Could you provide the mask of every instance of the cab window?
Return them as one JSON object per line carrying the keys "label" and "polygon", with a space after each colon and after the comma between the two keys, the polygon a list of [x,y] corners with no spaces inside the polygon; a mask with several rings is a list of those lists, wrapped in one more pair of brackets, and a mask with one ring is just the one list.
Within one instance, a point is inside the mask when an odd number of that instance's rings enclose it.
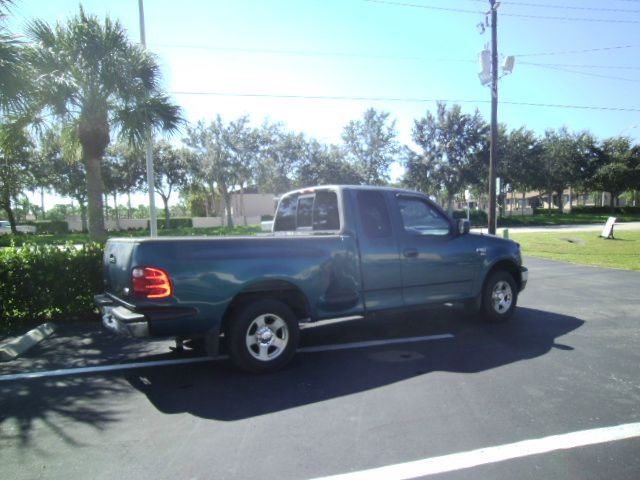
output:
{"label": "cab window", "polygon": [[340,229],[340,221],[337,194],[335,192],[327,191],[313,192],[315,193],[294,194],[283,198],[279,205],[275,220],[274,231],[303,231],[307,230],[320,231],[332,231]]}

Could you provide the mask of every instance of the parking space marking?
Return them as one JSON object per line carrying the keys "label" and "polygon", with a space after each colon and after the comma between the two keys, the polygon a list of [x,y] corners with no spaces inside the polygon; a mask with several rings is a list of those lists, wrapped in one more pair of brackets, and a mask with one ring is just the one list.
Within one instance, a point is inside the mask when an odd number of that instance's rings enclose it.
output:
{"label": "parking space marking", "polygon": [[[77,374],[85,374],[154,367],[159,366],[179,365],[217,361],[229,358],[226,356],[219,356],[217,357],[200,357],[181,359],[175,359],[99,366],[74,368],[4,375],[0,376],[0,381],[10,381],[35,379],[49,377],[67,376]],[[298,348],[298,353],[314,353],[318,352],[351,349],[368,348],[393,344],[420,342],[454,338],[452,334],[437,335],[399,338],[393,339],[359,342]]]}
{"label": "parking space marking", "polygon": [[552,452],[640,437],[640,423],[629,423],[616,426],[599,428],[568,433],[475,450],[371,469],[325,477],[318,478],[315,480],[407,480],[437,474],[450,472],[503,461]]}
{"label": "parking space marking", "polygon": [[77,374],[96,373],[132,369],[145,368],[158,366],[177,365],[206,362],[210,362],[225,357],[198,357],[194,358],[166,360],[109,365],[89,367],[72,368],[38,372],[15,374],[0,376],[0,381],[31,379],[35,379],[47,377],[67,376]]}

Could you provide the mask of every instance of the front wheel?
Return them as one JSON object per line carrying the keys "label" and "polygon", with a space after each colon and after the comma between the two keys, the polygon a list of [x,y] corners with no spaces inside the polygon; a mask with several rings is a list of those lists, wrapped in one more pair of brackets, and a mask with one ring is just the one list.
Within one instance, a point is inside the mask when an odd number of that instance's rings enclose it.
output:
{"label": "front wheel", "polygon": [[494,323],[503,322],[509,319],[514,313],[517,301],[517,287],[512,275],[505,271],[498,271],[490,275],[485,283],[482,295],[482,312],[486,321]]}
{"label": "front wheel", "polygon": [[299,339],[299,329],[296,316],[288,306],[281,302],[269,299],[252,302],[238,310],[231,320],[229,328],[229,352],[232,360],[237,367],[245,371],[256,373],[263,373],[279,369],[289,362],[295,353]]}

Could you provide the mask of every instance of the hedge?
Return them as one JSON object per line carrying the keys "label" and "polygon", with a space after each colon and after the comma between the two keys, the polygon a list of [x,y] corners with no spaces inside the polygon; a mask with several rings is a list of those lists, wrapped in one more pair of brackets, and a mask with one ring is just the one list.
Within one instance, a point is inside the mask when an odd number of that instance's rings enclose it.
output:
{"label": "hedge", "polygon": [[0,331],[7,332],[48,320],[63,322],[98,318],[93,302],[93,296],[103,290],[102,269],[103,246],[94,243],[76,247],[70,243],[64,246],[26,244],[21,247],[14,246],[0,249]]}
{"label": "hedge", "polygon": [[[474,226],[486,226],[488,222],[488,217],[486,212],[482,210],[470,210],[470,223]],[[467,219],[467,210],[455,210],[453,213],[453,217],[456,219]]]}
{"label": "hedge", "polygon": [[[574,206],[571,211],[571,213],[578,214],[588,214],[607,215],[611,214],[611,206]],[[614,207],[614,213],[619,215],[632,214],[640,214],[640,207],[626,206],[622,207]]]}
{"label": "hedge", "polygon": [[68,225],[67,221],[55,220],[39,220],[35,221],[26,222],[27,225],[31,225],[36,226],[36,234],[64,234],[69,232]]}
{"label": "hedge", "polygon": [[[188,217],[176,217],[174,218],[170,218],[170,228],[193,228],[193,223],[192,218]],[[158,218],[157,223],[158,229],[165,229],[165,218]],[[149,229],[149,223],[147,223],[147,229]]]}

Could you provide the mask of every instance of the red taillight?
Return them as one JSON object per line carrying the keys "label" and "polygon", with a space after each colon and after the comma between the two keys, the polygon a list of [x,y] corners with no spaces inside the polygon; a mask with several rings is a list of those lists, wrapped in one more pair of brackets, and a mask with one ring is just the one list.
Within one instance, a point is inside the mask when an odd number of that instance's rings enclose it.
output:
{"label": "red taillight", "polygon": [[132,270],[131,281],[132,279],[132,290],[135,295],[151,299],[165,298],[171,296],[172,290],[168,275],[161,269],[146,267],[137,267]]}

